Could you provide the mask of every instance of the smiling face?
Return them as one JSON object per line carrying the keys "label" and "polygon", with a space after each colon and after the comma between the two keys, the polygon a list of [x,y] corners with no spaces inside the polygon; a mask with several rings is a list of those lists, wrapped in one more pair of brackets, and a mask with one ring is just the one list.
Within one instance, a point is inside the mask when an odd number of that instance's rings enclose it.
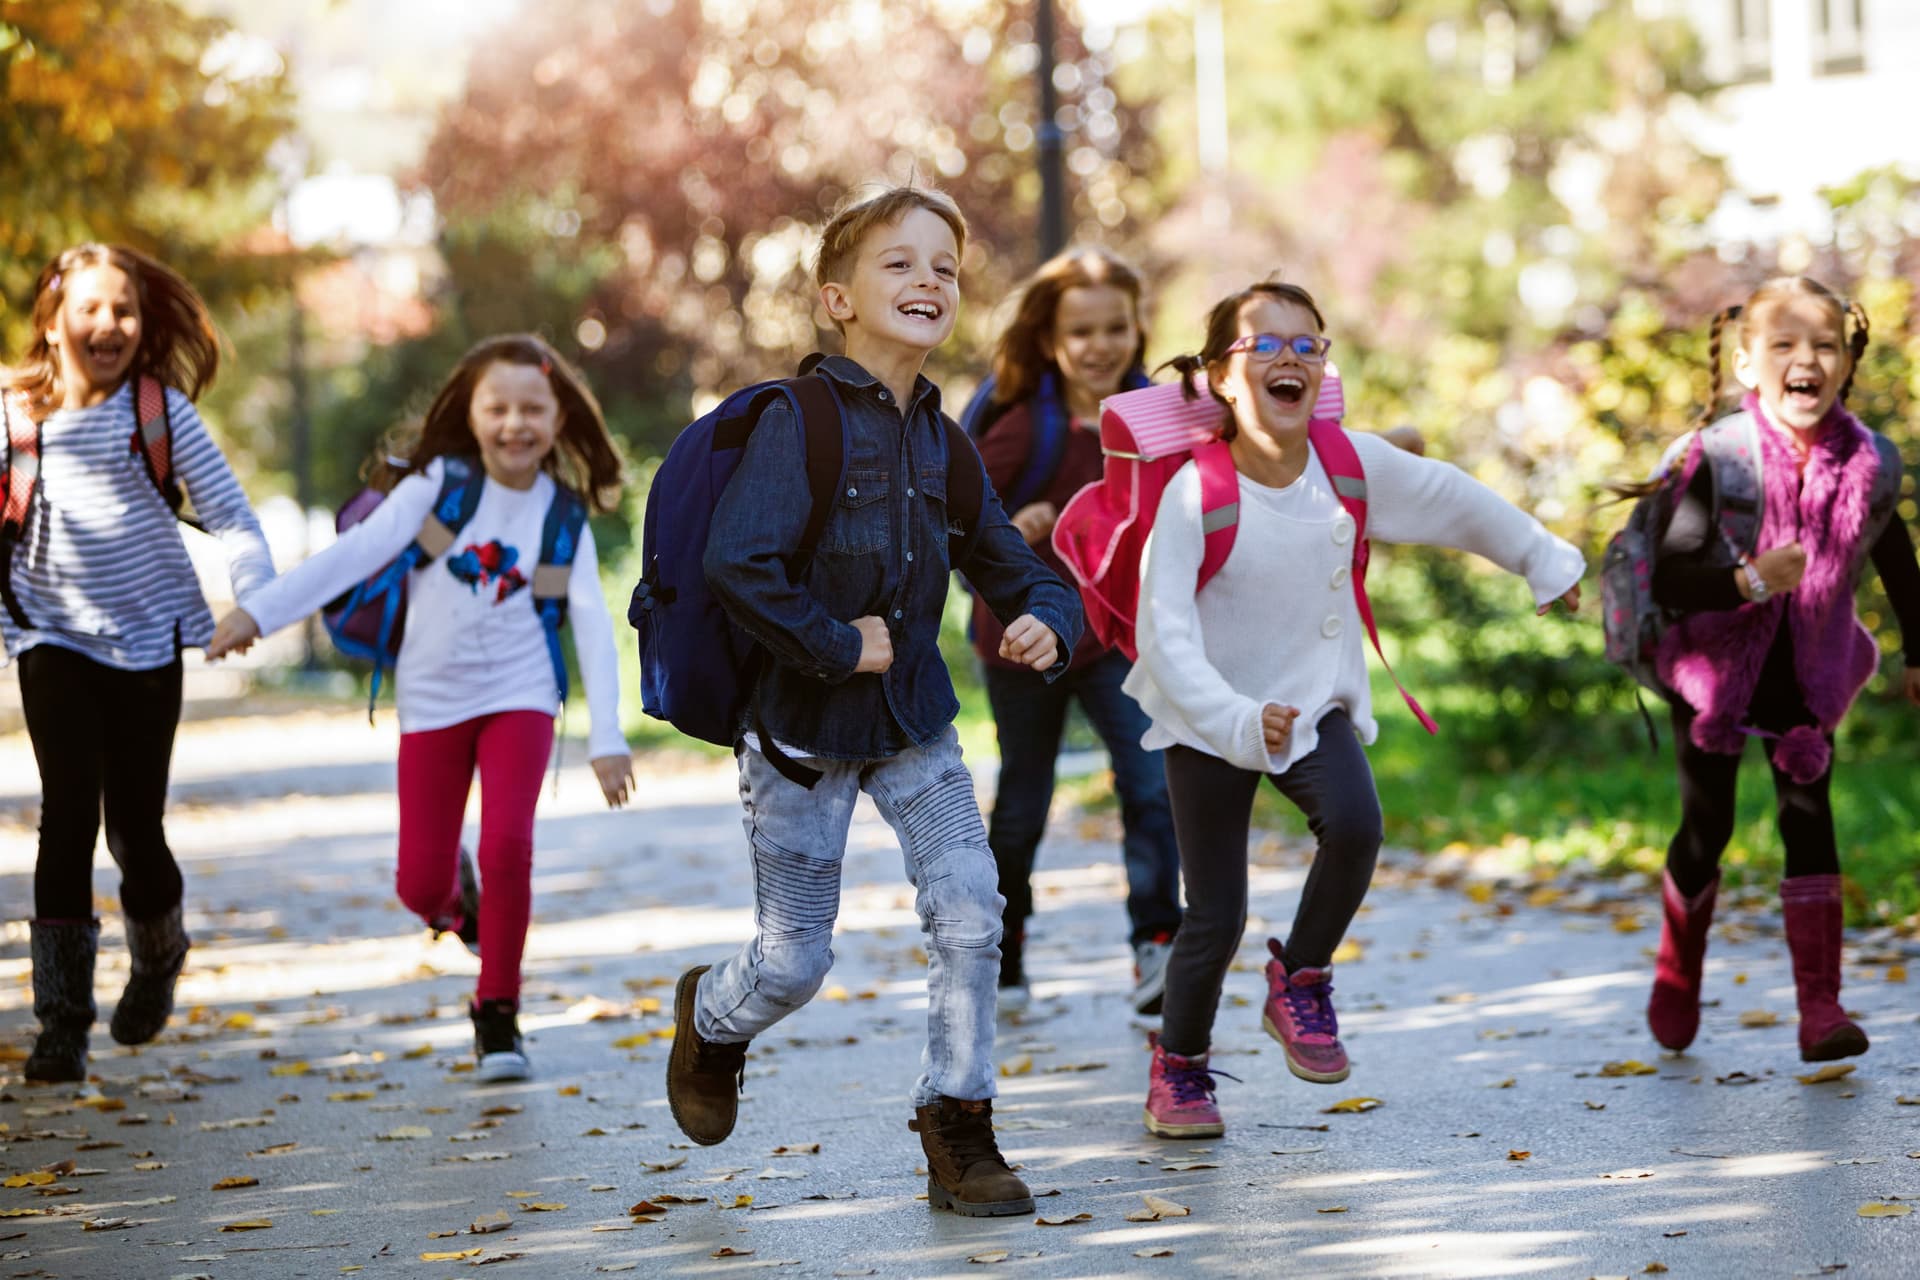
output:
{"label": "smiling face", "polygon": [[547,375],[538,366],[497,360],[487,365],[476,380],[469,405],[469,425],[478,446],[488,477],[513,489],[529,488],[554,446],[562,424],[562,412]]}
{"label": "smiling face", "polygon": [[1140,331],[1132,298],[1122,289],[1109,285],[1072,287],[1064,291],[1059,299],[1051,333],[1043,340],[1048,352],[1069,386],[1077,386],[1097,400],[1117,392],[1140,347]]}
{"label": "smiling face", "polygon": [[1757,392],[1771,421],[1805,432],[1818,425],[1834,403],[1852,370],[1842,311],[1825,298],[1805,293],[1768,299],[1752,309],[1742,328],[1742,341],[1734,356],[1735,374],[1743,385]]}
{"label": "smiling face", "polygon": [[137,286],[131,275],[116,266],[104,264],[74,270],[67,277],[61,305],[45,338],[58,356],[61,380],[70,405],[96,402],[117,388],[132,365],[143,329]]}
{"label": "smiling face", "polygon": [[[1306,361],[1285,345],[1273,356],[1262,356],[1248,350],[1237,351],[1209,367],[1208,374],[1215,388],[1229,401],[1239,429],[1287,439],[1307,431],[1325,369],[1324,362]],[[1286,338],[1302,334],[1317,335],[1321,331],[1313,312],[1297,303],[1257,294],[1239,309],[1238,335],[1243,338],[1265,333]]]}
{"label": "smiling face", "polygon": [[822,284],[821,297],[831,316],[847,331],[850,356],[855,346],[870,344],[927,353],[950,337],[957,317],[959,252],[955,234],[945,219],[925,208],[912,208],[894,222],[873,226],[856,249],[847,281]]}

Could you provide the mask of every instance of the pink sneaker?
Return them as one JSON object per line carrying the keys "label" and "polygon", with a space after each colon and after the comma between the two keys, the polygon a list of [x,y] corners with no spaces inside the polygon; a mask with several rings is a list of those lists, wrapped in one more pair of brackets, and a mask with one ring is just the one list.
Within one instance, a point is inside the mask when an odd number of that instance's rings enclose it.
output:
{"label": "pink sneaker", "polygon": [[1144,1114],[1147,1131],[1157,1136],[1172,1138],[1216,1137],[1224,1135],[1224,1121],[1214,1099],[1214,1073],[1208,1067],[1208,1055],[1186,1057],[1166,1051],[1155,1036],[1151,1038],[1153,1056],[1150,1069],[1149,1092]]}
{"label": "pink sneaker", "polygon": [[1331,1002],[1331,968],[1303,968],[1289,975],[1284,966],[1282,943],[1270,937],[1268,945],[1272,957],[1265,968],[1270,992],[1263,1009],[1263,1028],[1284,1047],[1288,1067],[1298,1078],[1317,1083],[1338,1083],[1350,1075],[1349,1059],[1339,1040],[1337,1018]]}

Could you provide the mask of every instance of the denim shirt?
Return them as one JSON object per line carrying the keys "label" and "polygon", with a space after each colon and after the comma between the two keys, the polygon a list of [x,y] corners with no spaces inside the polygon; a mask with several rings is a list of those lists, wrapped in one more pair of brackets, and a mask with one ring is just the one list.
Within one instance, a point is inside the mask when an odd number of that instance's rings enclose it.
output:
{"label": "denim shirt", "polygon": [[[810,562],[796,563],[796,551],[810,512],[803,430],[787,402],[777,399],[762,413],[738,469],[715,508],[704,565],[709,585],[730,616],[771,655],[757,693],[765,729],[782,744],[826,759],[879,759],[934,741],[955,716],[959,707],[938,641],[952,569],[961,568],[1004,623],[1029,612],[1059,637],[1059,661],[1045,674],[1050,681],[1065,670],[1084,621],[1077,593],[1043,563],[1011,524],[982,470],[983,499],[977,532],[964,565],[949,563],[948,450],[937,387],[919,376],[904,422],[890,391],[854,360],[834,355],[817,366],[840,398],[848,439],[845,479]],[[872,614],[887,621],[894,659],[886,672],[854,674],[862,646],[852,619]],[[981,466],[976,455],[960,465]]]}

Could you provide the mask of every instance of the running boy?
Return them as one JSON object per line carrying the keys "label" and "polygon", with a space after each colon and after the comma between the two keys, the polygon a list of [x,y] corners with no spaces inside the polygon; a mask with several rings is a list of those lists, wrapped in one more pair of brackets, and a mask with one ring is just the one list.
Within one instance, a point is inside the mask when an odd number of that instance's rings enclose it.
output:
{"label": "running boy", "polygon": [[[994,1020],[1003,906],[995,863],[951,720],[959,709],[937,640],[951,570],[961,568],[1007,626],[1001,653],[1051,677],[1065,670],[1083,621],[1076,594],[1038,560],[986,484],[976,528],[952,530],[946,505],[950,439],[936,387],[920,373],[926,357],[954,331],[966,222],[948,196],[925,188],[895,187],[845,205],[824,228],[816,271],[821,304],[844,335],[846,352],[817,366],[836,391],[848,430],[846,482],[809,561],[796,558],[809,513],[802,427],[782,400],[765,412],[714,514],[704,569],[715,595],[769,656],[756,698],[760,715],[735,744],[756,890],[756,936],[720,967],[694,966],[679,981],[667,1090],[677,1124],[698,1143],[717,1144],[733,1131],[747,1043],[811,999],[830,970],[843,853],[855,800],[864,790],[899,836],[928,946],[929,1040],[912,1100],[929,1172],[929,1204],[973,1217],[1032,1213],[1031,1194],[998,1154],[992,1123]],[[810,788],[790,779],[794,759],[820,774]],[[979,468],[977,455],[953,462]]]}

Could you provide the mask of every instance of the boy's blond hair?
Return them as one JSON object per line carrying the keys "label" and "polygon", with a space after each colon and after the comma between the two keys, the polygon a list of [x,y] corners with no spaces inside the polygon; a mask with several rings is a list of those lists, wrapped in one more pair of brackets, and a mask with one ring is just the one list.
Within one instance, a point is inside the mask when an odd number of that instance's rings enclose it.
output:
{"label": "boy's blond hair", "polygon": [[953,232],[957,250],[964,256],[968,233],[966,219],[950,195],[931,187],[896,185],[868,194],[855,193],[836,210],[821,233],[815,272],[816,284],[846,283],[863,239],[873,228],[892,225],[914,209],[926,210],[942,218]]}

